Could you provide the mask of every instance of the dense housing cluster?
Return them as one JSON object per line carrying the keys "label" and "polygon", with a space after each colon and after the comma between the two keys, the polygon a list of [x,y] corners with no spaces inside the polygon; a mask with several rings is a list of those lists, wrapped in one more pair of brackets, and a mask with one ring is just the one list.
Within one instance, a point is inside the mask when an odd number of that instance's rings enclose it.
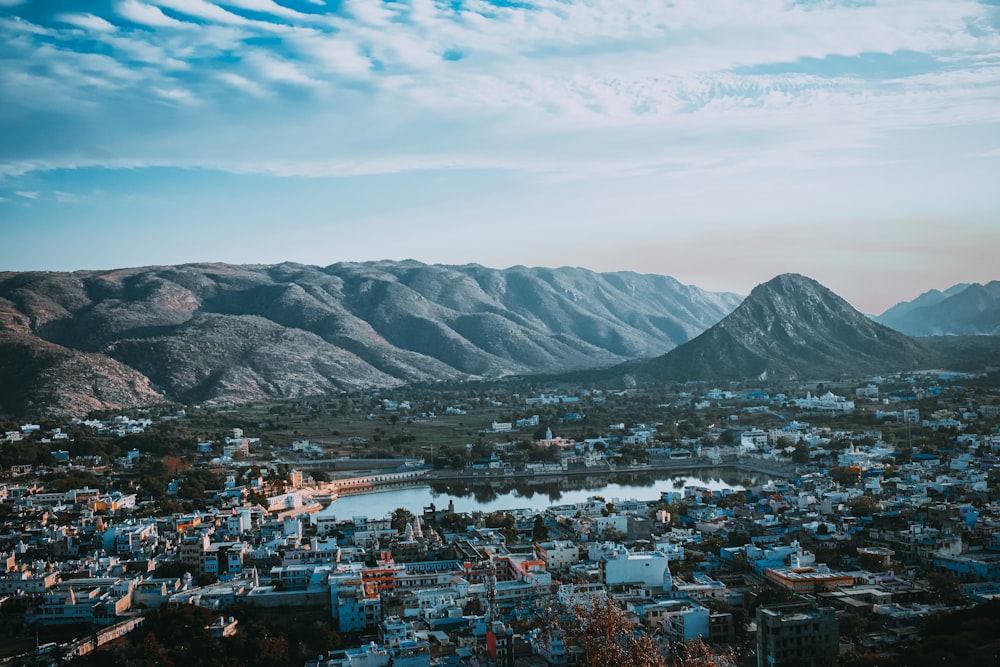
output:
{"label": "dense housing cluster", "polygon": [[[851,387],[720,388],[689,385],[642,397],[641,391],[494,392],[465,401],[371,394],[352,402],[353,419],[372,431],[326,437],[271,433],[265,419],[253,427],[214,418],[215,436],[195,424],[197,410],[107,416],[55,425],[28,423],[8,427],[2,443],[0,601],[7,616],[35,632],[60,639],[20,646],[22,658],[75,659],[148,630],[142,619],[183,604],[210,610],[213,619],[197,629],[218,641],[239,641],[248,610],[319,617],[336,638],[296,662],[310,667],[461,664],[540,665],[594,664],[586,641],[560,620],[608,605],[666,661],[681,656],[698,641],[720,660],[759,665],[848,663],[869,654],[893,655],[920,635],[923,622],[937,612],[986,603],[1000,592],[1000,542],[998,393],[967,378],[932,375],[868,379]],[[479,512],[456,512],[453,504],[401,507],[386,516],[340,515],[340,496],[433,483],[497,486],[650,471],[649,489],[635,498],[591,497],[586,501]],[[425,445],[415,436],[393,461],[365,458],[365,444],[397,424],[429,423],[443,418],[465,420],[474,440],[465,446]],[[732,472],[734,483],[690,484],[675,490],[660,490],[655,479],[701,471]],[[298,659],[286,646],[281,665]]]}

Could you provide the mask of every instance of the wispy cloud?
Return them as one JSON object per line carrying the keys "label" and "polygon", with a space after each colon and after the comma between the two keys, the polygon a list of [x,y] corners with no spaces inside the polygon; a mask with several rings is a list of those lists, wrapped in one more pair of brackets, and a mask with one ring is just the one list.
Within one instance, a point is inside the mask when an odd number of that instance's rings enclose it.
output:
{"label": "wispy cloud", "polygon": [[107,20],[92,14],[64,14],[57,17],[61,21],[89,30],[104,32],[112,32],[116,30],[116,26]]}
{"label": "wispy cloud", "polygon": [[[106,13],[81,0],[68,0],[57,14],[25,10],[6,2],[0,25],[6,67],[0,74],[0,93],[17,108],[46,108],[80,129],[79,146],[0,151],[10,174],[29,164],[92,165],[83,144],[100,143],[106,155],[152,165],[232,166],[234,153],[246,161],[234,168],[271,174],[275,164],[297,164],[291,172],[325,174],[373,164],[418,168],[499,168],[590,178],[614,164],[618,173],[681,169],[736,169],[785,162],[794,168],[892,160],[874,149],[898,131],[989,124],[1000,98],[1000,45],[995,6],[970,0],[886,0],[810,3],[677,0],[543,0],[522,4],[476,0],[446,4],[423,0],[393,3],[350,0],[333,9],[320,2],[300,11],[271,0],[119,0]],[[216,137],[232,141],[232,113],[255,147],[236,150]],[[117,134],[98,129],[97,114],[120,119]],[[205,137],[179,148],[168,140],[172,133]],[[271,129],[295,117],[294,127],[281,129],[281,141],[268,141]],[[17,131],[43,131],[23,115]],[[148,116],[152,126],[129,119]]]}
{"label": "wispy cloud", "polygon": [[267,95],[267,91],[259,84],[233,72],[223,72],[218,75],[220,80],[241,91],[256,97],[262,97]]}
{"label": "wispy cloud", "polygon": [[123,0],[116,5],[118,14],[124,18],[135,23],[153,28],[190,27],[190,24],[164,14],[160,8],[137,0]]}
{"label": "wispy cloud", "polygon": [[224,4],[242,9],[298,21],[307,20],[311,20],[312,15],[296,11],[278,4],[270,0],[227,0]]}
{"label": "wispy cloud", "polygon": [[197,106],[200,102],[190,91],[180,88],[154,88],[153,92],[164,100],[181,104],[187,106]]}
{"label": "wispy cloud", "polygon": [[202,0],[152,0],[161,7],[165,8],[203,20],[225,24],[246,25],[252,23],[249,19],[224,9],[218,5]]}
{"label": "wispy cloud", "polygon": [[296,63],[259,50],[254,50],[243,56],[245,60],[252,65],[261,76],[271,81],[296,85],[313,86],[317,84],[315,80],[306,75]]}

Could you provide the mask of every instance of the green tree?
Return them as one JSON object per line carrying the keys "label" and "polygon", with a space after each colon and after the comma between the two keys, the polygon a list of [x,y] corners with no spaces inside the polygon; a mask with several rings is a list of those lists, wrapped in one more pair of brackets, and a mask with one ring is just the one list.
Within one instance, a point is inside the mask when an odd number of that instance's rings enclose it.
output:
{"label": "green tree", "polygon": [[853,468],[842,466],[838,466],[829,470],[829,475],[834,481],[843,486],[850,486],[856,484],[860,479],[860,474],[858,470]]}
{"label": "green tree", "polygon": [[851,514],[856,517],[861,516],[870,516],[879,510],[879,504],[877,500],[870,496],[861,496],[852,501],[849,506]]}
{"label": "green tree", "polygon": [[394,510],[391,519],[391,527],[398,532],[405,530],[407,525],[411,523],[414,519],[414,515],[408,509],[400,507]]}
{"label": "green tree", "polygon": [[858,555],[858,560],[861,567],[870,572],[881,572],[885,569],[883,565],[883,559],[880,555],[872,553],[862,553]]}
{"label": "green tree", "polygon": [[944,604],[953,605],[961,603],[966,600],[961,592],[958,579],[954,574],[946,573],[930,572],[926,578],[932,594],[935,599]]}
{"label": "green tree", "polygon": [[541,514],[535,514],[532,532],[532,536],[533,540],[538,541],[548,538],[549,532],[545,524],[544,519]]}

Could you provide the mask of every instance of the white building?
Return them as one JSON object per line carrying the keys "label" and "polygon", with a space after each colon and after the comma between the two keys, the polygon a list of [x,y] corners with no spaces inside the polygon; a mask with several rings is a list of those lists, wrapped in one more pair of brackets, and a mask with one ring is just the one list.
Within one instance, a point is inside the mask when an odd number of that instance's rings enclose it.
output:
{"label": "white building", "polygon": [[580,550],[578,545],[570,541],[547,541],[535,544],[535,550],[536,556],[545,562],[548,571],[565,569],[580,561]]}
{"label": "white building", "polygon": [[848,413],[852,412],[855,406],[854,401],[848,400],[843,397],[835,395],[830,391],[818,397],[814,397],[809,392],[805,398],[794,399],[794,404],[801,409],[823,412],[838,413]]}
{"label": "white building", "polygon": [[605,584],[609,586],[619,586],[637,584],[651,588],[664,588],[670,580],[670,572],[666,555],[660,552],[629,552],[627,547],[621,546],[607,556],[604,569],[605,579]]}
{"label": "white building", "polygon": [[687,642],[701,637],[707,639],[709,635],[709,609],[691,600],[671,600],[664,602],[667,606],[662,615],[663,628],[672,641]]}

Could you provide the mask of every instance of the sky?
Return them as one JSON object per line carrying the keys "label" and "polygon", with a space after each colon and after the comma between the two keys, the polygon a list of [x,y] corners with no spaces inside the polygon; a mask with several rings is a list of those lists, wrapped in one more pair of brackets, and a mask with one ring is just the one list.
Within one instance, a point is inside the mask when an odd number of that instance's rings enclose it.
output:
{"label": "sky", "polygon": [[582,267],[664,274],[704,288],[742,293],[780,273],[797,272],[815,278],[865,312],[877,313],[930,289],[1000,277],[1000,2],[964,0],[445,0],[39,0],[0,0],[0,270],[80,270],[198,262],[331,264],[335,262],[410,258],[429,263]]}

